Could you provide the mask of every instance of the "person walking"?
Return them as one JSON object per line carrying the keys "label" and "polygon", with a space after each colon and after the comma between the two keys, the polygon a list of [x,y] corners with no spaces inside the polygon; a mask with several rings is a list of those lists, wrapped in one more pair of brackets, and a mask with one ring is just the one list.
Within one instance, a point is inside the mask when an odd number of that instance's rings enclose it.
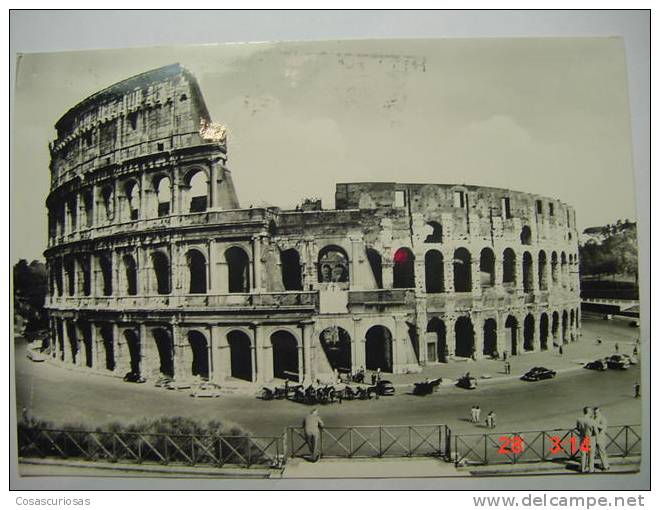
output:
{"label": "person walking", "polygon": [[316,408],[303,419],[303,426],[305,438],[310,451],[311,460],[314,462],[318,461],[319,455],[319,446],[321,430],[325,425],[319,415],[318,410]]}
{"label": "person walking", "polygon": [[508,361],[506,361],[505,364],[505,374],[510,375],[511,373],[511,363]]}
{"label": "person walking", "polygon": [[479,423],[480,421],[480,413],[481,411],[479,405],[476,405],[475,408],[475,423]]}
{"label": "person walking", "polygon": [[608,422],[598,407],[594,407],[593,412],[593,419],[595,423],[595,427],[596,451],[601,464],[601,469],[607,472],[610,468],[609,462],[606,450],[607,444],[607,430]]}
{"label": "person walking", "polygon": [[471,410],[471,422],[474,423],[476,422],[476,405],[472,405]]}
{"label": "person walking", "polygon": [[488,414],[486,418],[486,424],[487,428],[495,428],[495,421],[496,417],[495,413],[491,410]]}
{"label": "person walking", "polygon": [[619,345],[617,341],[614,346],[615,348],[615,352],[618,353],[619,351]]}
{"label": "person walking", "polygon": [[637,381],[634,385],[634,398],[640,398],[641,394],[641,384],[638,382]]}
{"label": "person walking", "polygon": [[562,356],[563,356],[563,345],[560,345],[559,348],[559,355]]}
{"label": "person walking", "polygon": [[583,415],[578,418],[576,424],[576,428],[578,432],[580,443],[580,471],[583,473],[593,473],[595,470],[594,464],[595,459],[593,439],[596,429],[596,425],[592,415],[592,410],[588,407],[583,407]]}

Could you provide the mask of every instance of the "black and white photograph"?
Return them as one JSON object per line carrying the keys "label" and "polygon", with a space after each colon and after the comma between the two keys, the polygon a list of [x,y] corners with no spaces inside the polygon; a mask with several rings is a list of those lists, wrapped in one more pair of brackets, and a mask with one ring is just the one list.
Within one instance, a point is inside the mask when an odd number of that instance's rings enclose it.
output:
{"label": "black and white photograph", "polygon": [[17,56],[12,135],[11,190],[14,408],[20,477],[94,476],[262,479],[265,488],[272,479],[467,478],[477,487],[491,477],[628,475],[640,473],[644,443],[642,404],[650,393],[640,370],[648,361],[650,334],[641,327],[637,215],[625,46],[621,37],[386,39],[246,43],[21,54]]}

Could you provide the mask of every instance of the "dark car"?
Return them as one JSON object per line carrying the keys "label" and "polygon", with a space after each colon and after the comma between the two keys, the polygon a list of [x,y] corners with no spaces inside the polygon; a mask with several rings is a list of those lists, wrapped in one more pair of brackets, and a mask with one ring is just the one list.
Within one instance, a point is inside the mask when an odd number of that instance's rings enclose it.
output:
{"label": "dark car", "polygon": [[395,389],[393,385],[390,381],[386,380],[379,380],[375,385],[370,387],[369,390],[375,392],[379,396],[389,396],[394,395]]}
{"label": "dark car", "polygon": [[457,380],[456,385],[458,387],[466,389],[476,389],[477,385],[477,379],[468,375],[464,375]]}
{"label": "dark car", "polygon": [[552,370],[542,367],[534,367],[522,376],[520,380],[529,381],[537,381],[547,379],[553,379],[556,375],[556,371]]}
{"label": "dark car", "polygon": [[602,359],[598,359],[593,361],[589,362],[584,365],[584,368],[592,370],[603,371],[607,370],[607,362]]}
{"label": "dark car", "polygon": [[629,368],[630,364],[630,360],[627,356],[623,355],[616,354],[607,358],[607,364],[608,368],[613,369],[619,369],[624,370]]}
{"label": "dark car", "polygon": [[146,379],[141,376],[140,374],[133,372],[130,372],[126,373],[123,379],[125,382],[138,383],[145,383]]}
{"label": "dark car", "polygon": [[413,394],[421,396],[428,395],[436,391],[442,381],[442,378],[435,379],[429,380],[422,382],[414,383]]}

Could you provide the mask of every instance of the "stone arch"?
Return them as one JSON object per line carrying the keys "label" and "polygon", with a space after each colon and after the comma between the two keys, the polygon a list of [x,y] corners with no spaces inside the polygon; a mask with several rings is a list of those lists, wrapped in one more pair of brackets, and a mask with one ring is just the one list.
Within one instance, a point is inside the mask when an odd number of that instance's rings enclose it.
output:
{"label": "stone arch", "polygon": [[427,293],[440,293],[445,291],[444,286],[444,262],[442,253],[437,250],[428,250],[425,255],[425,284]]}
{"label": "stone arch", "polygon": [[551,332],[553,339],[553,345],[555,345],[555,341],[559,338],[560,322],[559,313],[556,311],[552,313],[552,317]]}
{"label": "stone arch", "polygon": [[480,283],[482,287],[493,287],[495,283],[495,256],[493,251],[490,247],[486,247],[481,250],[480,257]]}
{"label": "stone arch", "polygon": [[539,329],[540,339],[540,350],[548,350],[549,322],[547,313],[542,313],[540,317],[540,324]]}
{"label": "stone arch", "polygon": [[395,253],[393,259],[394,264],[393,271],[393,288],[415,288],[415,269],[414,264],[415,258],[413,253],[408,247],[400,247]]}
{"label": "stone arch", "polygon": [[137,269],[135,260],[133,256],[129,254],[127,254],[122,257],[123,267],[124,267],[125,285],[125,289],[126,294],[132,296],[137,294]]}
{"label": "stone arch", "polygon": [[561,335],[562,343],[568,343],[568,314],[566,310],[565,309],[562,313],[561,328]]}
{"label": "stone arch", "polygon": [[278,379],[298,381],[302,380],[300,370],[298,352],[298,340],[293,334],[285,330],[277,330],[270,337],[272,346],[273,366],[273,376]]}
{"label": "stone arch", "polygon": [[538,284],[540,290],[548,290],[547,273],[547,258],[545,250],[540,250],[538,256]]}
{"label": "stone arch", "polygon": [[92,291],[91,286],[91,257],[87,254],[80,254],[78,258],[78,262],[81,268],[82,280],[82,288],[84,296],[90,296]]}
{"label": "stone arch", "polygon": [[159,294],[163,295],[170,294],[171,290],[171,274],[169,258],[163,251],[158,250],[151,253],[151,257],[152,267],[156,285],[154,290]]}
{"label": "stone arch", "polygon": [[377,288],[381,289],[383,288],[382,265],[382,258],[380,254],[376,249],[372,248],[366,248],[366,254]]}
{"label": "stone arch", "polygon": [[227,333],[227,339],[230,350],[230,367],[231,377],[238,379],[249,381],[253,380],[252,344],[249,335],[240,330],[233,330]]}
{"label": "stone arch", "polygon": [[533,288],[533,281],[534,277],[533,270],[533,262],[531,252],[525,251],[523,255],[522,267],[523,277],[523,290],[527,293],[532,292]]}
{"label": "stone arch", "polygon": [[188,269],[188,280],[189,284],[188,291],[191,294],[206,294],[207,290],[207,272],[206,257],[200,250],[194,249],[189,249],[186,253],[186,262]]}
{"label": "stone arch", "polygon": [[566,288],[568,283],[567,280],[567,260],[566,253],[562,251],[561,254],[560,261],[561,259],[561,274],[560,272],[561,283],[562,287]]}
{"label": "stone arch", "polygon": [[139,336],[135,330],[131,329],[124,330],[124,337],[128,350],[130,372],[141,376],[141,345]]}
{"label": "stone arch", "polygon": [[432,317],[427,324],[427,333],[432,333],[436,335],[435,349],[436,355],[436,359],[431,361],[438,361],[447,362],[449,353],[448,353],[446,333],[446,327],[444,321],[436,317]]}
{"label": "stone arch", "polygon": [[424,243],[443,243],[443,232],[442,225],[435,221],[430,221],[426,224],[433,229],[432,230],[431,233],[426,236]]}
{"label": "stone arch", "polygon": [[570,311],[569,318],[570,316],[569,322],[570,340],[573,341],[575,340],[574,334],[575,328],[575,313],[574,309],[571,309]]}
{"label": "stone arch", "polygon": [[93,211],[94,205],[94,199],[92,191],[88,189],[82,194],[83,200],[83,205],[85,217],[85,226],[89,228],[93,226],[94,222],[94,216]]}
{"label": "stone arch", "polygon": [[303,289],[302,276],[302,267],[299,253],[294,247],[280,252],[281,270],[284,289],[288,291],[300,291]]}
{"label": "stone arch", "polygon": [[529,351],[534,350],[534,333],[535,323],[533,315],[530,313],[524,318],[523,336],[524,340],[523,343],[523,347],[525,351]]}
{"label": "stone arch", "polygon": [[112,221],[114,218],[114,190],[112,185],[108,184],[102,188],[100,193],[102,206],[103,206],[104,219],[107,221]]}
{"label": "stone arch", "polygon": [[169,176],[165,175],[157,175],[153,181],[153,185],[156,201],[156,216],[161,217],[167,216],[171,213],[172,191],[172,185]]}
{"label": "stone arch", "polygon": [[196,168],[189,171],[184,178],[184,187],[187,197],[187,211],[191,213],[202,212],[206,211],[208,207],[209,187],[209,181],[208,176],[205,170],[200,168]]}
{"label": "stone arch", "polygon": [[102,288],[100,289],[103,296],[111,296],[113,293],[113,282],[112,273],[113,271],[111,258],[110,258],[109,254],[103,253],[98,255],[98,259],[99,267],[101,275],[101,280]]}
{"label": "stone arch", "polygon": [[199,377],[208,381],[210,373],[209,350],[209,345],[205,334],[197,330],[191,330],[187,333],[187,337],[191,351],[191,375],[194,377]]}
{"label": "stone arch", "polygon": [[166,328],[160,327],[152,329],[151,333],[156,346],[159,358],[159,373],[165,376],[174,377],[174,347],[172,335],[170,333]]}
{"label": "stone arch", "polygon": [[527,225],[526,225],[522,227],[520,236],[520,240],[522,245],[531,245],[532,243],[532,233],[531,228]]}
{"label": "stone arch", "polygon": [[54,259],[53,266],[55,290],[58,296],[63,296],[63,266],[62,259],[58,257]]}
{"label": "stone arch", "polygon": [[474,331],[472,322],[469,317],[462,316],[457,319],[455,326],[455,355],[458,357],[472,357],[475,353]]}
{"label": "stone arch", "polygon": [[343,282],[349,282],[349,259],[344,249],[336,245],[327,245],[319,251],[317,268],[318,272],[318,283]]}
{"label": "stone arch", "polygon": [[351,338],[348,332],[343,328],[336,326],[332,326],[323,330],[320,335],[320,342],[331,367],[339,371],[346,372],[352,370],[351,342]]}
{"label": "stone arch", "polygon": [[250,262],[248,254],[241,248],[237,246],[232,246],[225,251],[224,255],[227,266],[228,276],[228,293],[247,293],[250,289]]}
{"label": "stone arch", "polygon": [[105,368],[110,371],[114,371],[116,365],[115,358],[115,344],[112,324],[103,324],[100,328],[100,333],[102,341],[105,365]]}
{"label": "stone arch", "polygon": [[366,370],[375,370],[379,369],[383,372],[393,372],[393,356],[392,335],[390,331],[387,327],[380,325],[370,327],[366,334]]}
{"label": "stone arch", "polygon": [[472,288],[471,259],[471,254],[466,248],[460,247],[454,251],[453,259],[454,277],[454,288],[455,292],[471,292]]}
{"label": "stone arch", "polygon": [[506,320],[505,327],[508,331],[507,331],[509,351],[512,356],[518,355],[518,334],[519,326],[517,318],[513,315],[509,315]]}
{"label": "stone arch", "polygon": [[82,362],[86,367],[91,368],[93,367],[93,353],[92,330],[92,325],[88,322],[85,321],[80,323],[80,340],[79,344],[83,351],[82,356]]}
{"label": "stone arch", "polygon": [[141,205],[140,200],[140,190],[139,183],[133,179],[128,179],[123,185],[123,196],[121,202],[122,206],[120,210],[121,221],[132,221],[138,219]]}
{"label": "stone arch", "polygon": [[558,259],[557,252],[553,251],[551,255],[551,272],[552,282],[553,286],[557,286],[557,285],[559,281],[558,270]]}
{"label": "stone arch", "polygon": [[67,296],[74,296],[75,292],[75,259],[73,255],[68,255],[64,257],[64,271],[66,275],[67,287]]}
{"label": "stone arch", "polygon": [[503,253],[503,260],[502,264],[503,276],[503,285],[508,286],[515,287],[517,283],[516,278],[516,255],[514,250],[510,248],[506,248]]}
{"label": "stone arch", "polygon": [[483,330],[483,337],[484,341],[483,346],[483,354],[487,356],[491,356],[497,353],[497,324],[495,319],[489,318],[484,321]]}

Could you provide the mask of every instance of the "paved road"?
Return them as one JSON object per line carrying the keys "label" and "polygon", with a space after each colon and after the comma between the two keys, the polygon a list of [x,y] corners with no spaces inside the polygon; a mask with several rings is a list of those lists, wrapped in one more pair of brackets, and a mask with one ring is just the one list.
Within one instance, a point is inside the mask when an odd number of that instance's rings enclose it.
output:
{"label": "paved road", "polygon": [[[487,429],[468,423],[469,409],[475,403],[481,405],[483,417],[491,409],[496,412],[498,424],[496,431],[530,430],[572,426],[582,407],[588,404],[601,406],[611,425],[641,423],[641,401],[632,398],[633,384],[639,377],[639,366],[626,371],[595,372],[581,369],[560,375],[553,380],[530,383],[514,380],[481,385],[473,391],[444,386],[437,394],[426,397],[417,397],[401,392],[393,397],[384,397],[378,400],[346,402],[322,407],[320,411],[327,426],[390,424],[417,424],[448,423],[455,432],[479,432]],[[87,428],[99,426],[115,421],[132,422],[157,415],[180,415],[205,419],[219,419],[240,424],[256,434],[267,435],[280,434],[285,426],[298,425],[309,407],[286,401],[263,401],[248,396],[230,395],[215,399],[193,399],[184,392],[175,392],[151,387],[147,384],[129,384],[113,378],[89,375],[27,360],[24,354],[25,343],[16,345],[17,409],[25,407],[35,416],[59,424],[81,424]],[[619,326],[621,336],[634,333],[624,325],[589,323],[585,320],[584,328],[604,329],[603,334]]]}

